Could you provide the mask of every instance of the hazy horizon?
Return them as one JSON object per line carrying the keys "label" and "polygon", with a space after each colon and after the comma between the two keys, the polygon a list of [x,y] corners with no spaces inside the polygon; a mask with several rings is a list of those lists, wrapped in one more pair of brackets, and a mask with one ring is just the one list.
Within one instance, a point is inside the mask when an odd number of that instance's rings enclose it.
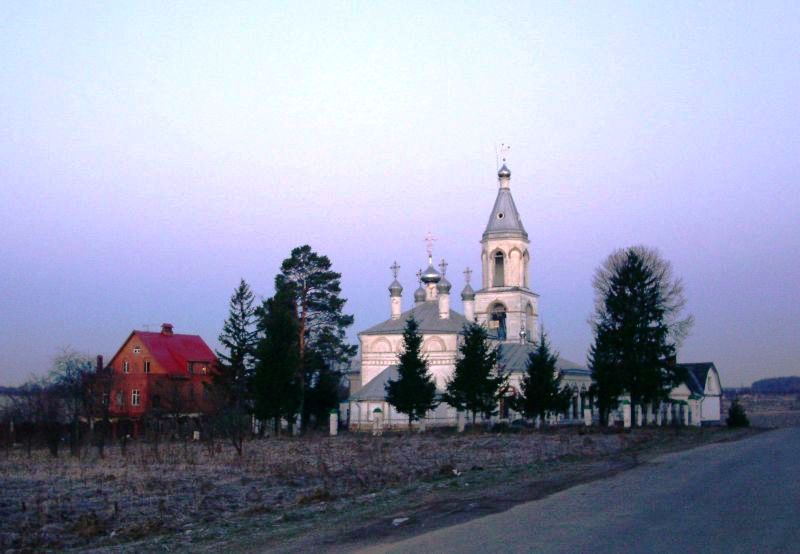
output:
{"label": "hazy horizon", "polygon": [[199,334],[215,349],[232,290],[243,276],[261,298],[271,294],[273,277],[293,247],[308,243],[341,271],[346,310],[357,318],[350,335],[388,318],[392,261],[400,263],[404,310],[411,306],[416,270],[426,262],[424,234],[435,234],[434,258],[447,258],[455,309],[461,311],[462,270],[469,265],[479,283],[479,242],[497,191],[495,144],[510,143],[511,190],[532,243],[531,284],[540,297],[540,318],[560,355],[584,365],[591,340],[592,273],[615,248],[641,244],[659,249],[683,281],[695,326],[679,352],[679,362],[715,361],[724,387],[743,386],[759,378],[800,374],[800,228],[800,101],[800,5],[794,2],[677,4],[600,2],[574,5],[532,4],[269,4],[9,4],[0,19],[0,216],[5,227],[0,236],[0,384],[18,385],[32,373],[44,374],[62,347],[111,357],[132,330],[172,322],[176,332]]}

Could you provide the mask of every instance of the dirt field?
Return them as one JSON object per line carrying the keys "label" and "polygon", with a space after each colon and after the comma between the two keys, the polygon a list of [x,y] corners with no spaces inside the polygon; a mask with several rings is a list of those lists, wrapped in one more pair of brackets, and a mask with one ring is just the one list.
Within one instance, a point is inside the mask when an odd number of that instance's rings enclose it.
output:
{"label": "dirt field", "polygon": [[[385,524],[386,515],[415,505],[417,511],[428,509],[434,522],[449,494],[478,493],[482,487],[492,488],[496,499],[477,510],[496,510],[572,483],[629,467],[642,453],[688,447],[708,441],[729,440],[736,435],[724,429],[647,429],[624,433],[589,432],[581,428],[540,433],[455,435],[443,434],[371,436],[345,435],[334,437],[267,439],[247,443],[244,458],[238,459],[226,444],[219,452],[200,444],[133,444],[124,455],[119,448],[108,449],[103,460],[91,449],[80,460],[67,457],[52,460],[45,451],[35,451],[30,459],[20,450],[0,451],[0,548],[25,551],[45,549],[183,550],[217,550],[221,544],[232,550],[298,545],[303,541],[330,544],[344,540],[356,541],[379,532],[369,525],[392,528],[406,524]],[[465,513],[437,520],[447,525]],[[427,507],[417,504],[427,497]]]}

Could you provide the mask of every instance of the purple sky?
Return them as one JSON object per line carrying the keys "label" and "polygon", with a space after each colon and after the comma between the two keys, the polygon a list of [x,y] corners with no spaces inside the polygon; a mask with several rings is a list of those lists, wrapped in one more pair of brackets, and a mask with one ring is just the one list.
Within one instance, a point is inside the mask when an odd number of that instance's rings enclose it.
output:
{"label": "purple sky", "polygon": [[352,334],[388,317],[389,264],[398,260],[408,308],[416,269],[426,261],[423,237],[429,229],[438,237],[434,256],[447,258],[455,291],[461,291],[463,266],[479,266],[479,241],[496,193],[495,143],[511,143],[512,190],[532,242],[532,287],[541,294],[539,313],[561,355],[583,363],[591,340],[592,272],[613,249],[638,243],[657,247],[684,279],[695,326],[678,359],[716,362],[725,386],[738,386],[762,377],[800,373],[800,94],[800,2],[501,4],[365,3],[361,4],[257,3],[45,4],[20,2],[4,5],[0,23],[0,384],[18,384],[32,373],[45,373],[61,347],[111,356],[132,329],[172,321],[177,332],[200,333],[214,348],[233,288],[243,276],[261,297],[271,294],[273,277],[293,246],[306,243],[332,258],[356,322]]}

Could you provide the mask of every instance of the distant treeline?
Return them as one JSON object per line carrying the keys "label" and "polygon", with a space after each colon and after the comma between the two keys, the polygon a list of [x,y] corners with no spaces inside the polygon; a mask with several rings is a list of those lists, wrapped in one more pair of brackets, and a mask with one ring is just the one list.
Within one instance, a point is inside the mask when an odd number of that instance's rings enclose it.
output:
{"label": "distant treeline", "polygon": [[751,386],[752,393],[763,394],[800,394],[800,377],[794,376],[782,377],[764,379],[754,382]]}

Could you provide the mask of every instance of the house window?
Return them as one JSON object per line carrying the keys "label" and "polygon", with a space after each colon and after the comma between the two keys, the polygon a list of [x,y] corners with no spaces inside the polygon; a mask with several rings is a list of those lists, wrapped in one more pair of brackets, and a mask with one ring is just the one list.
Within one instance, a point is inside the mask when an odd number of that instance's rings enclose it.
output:
{"label": "house window", "polygon": [[133,351],[134,354],[139,354],[141,351],[141,347],[139,346],[134,346]]}
{"label": "house window", "polygon": [[121,407],[124,406],[124,395],[123,391],[118,391],[116,395],[116,404]]}
{"label": "house window", "polygon": [[123,363],[123,372],[126,374],[130,373],[129,372],[129,364],[128,360],[124,360]]}
{"label": "house window", "polygon": [[143,362],[144,372],[146,374],[150,373],[150,360],[146,360]]}
{"label": "house window", "polygon": [[138,389],[134,389],[131,393],[131,405],[134,406],[139,406],[140,404],[140,392]]}

